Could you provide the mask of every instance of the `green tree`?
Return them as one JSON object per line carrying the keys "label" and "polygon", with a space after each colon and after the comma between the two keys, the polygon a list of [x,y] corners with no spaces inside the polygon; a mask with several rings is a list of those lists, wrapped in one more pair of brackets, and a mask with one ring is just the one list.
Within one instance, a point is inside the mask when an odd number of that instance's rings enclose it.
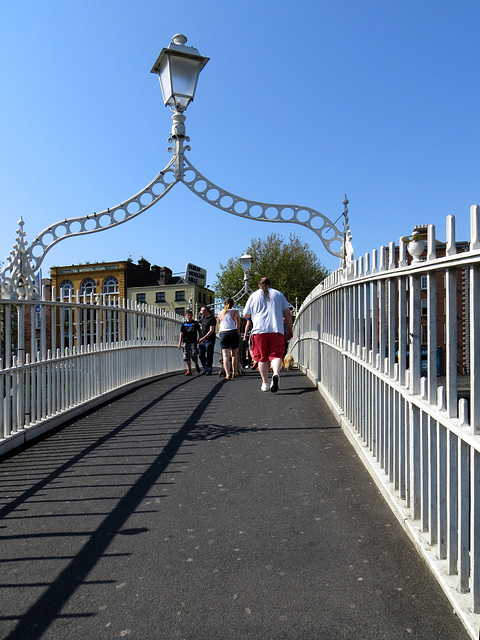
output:
{"label": "green tree", "polygon": [[[252,290],[256,290],[257,285],[262,276],[268,277],[271,281],[273,287],[281,291],[293,306],[297,298],[299,306],[311,290],[317,285],[328,275],[329,271],[323,267],[314,252],[307,243],[302,242],[297,236],[291,233],[288,241],[278,234],[272,233],[265,239],[259,238],[253,239],[247,251],[252,257],[252,266],[250,276],[250,285]],[[215,292],[217,297],[221,299],[234,295],[242,289],[244,282],[244,275],[238,257],[233,257],[224,265],[220,263],[220,272],[216,274]]]}

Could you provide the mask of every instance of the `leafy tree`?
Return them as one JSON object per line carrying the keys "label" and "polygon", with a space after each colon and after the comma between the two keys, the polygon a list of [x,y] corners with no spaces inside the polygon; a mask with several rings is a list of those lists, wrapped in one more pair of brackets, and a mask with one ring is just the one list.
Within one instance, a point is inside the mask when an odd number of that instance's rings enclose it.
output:
{"label": "leafy tree", "polygon": [[[250,276],[250,285],[253,291],[262,277],[268,277],[271,281],[273,287],[281,291],[293,306],[297,298],[299,306],[311,290],[317,285],[328,275],[329,271],[323,267],[314,252],[307,243],[302,242],[297,236],[291,233],[288,242],[280,235],[272,233],[265,239],[259,238],[253,239],[247,251],[252,256],[252,266]],[[238,257],[232,257],[225,265],[220,264],[221,271],[216,274],[215,292],[217,297],[221,299],[233,296],[242,289],[244,282],[244,275]]]}

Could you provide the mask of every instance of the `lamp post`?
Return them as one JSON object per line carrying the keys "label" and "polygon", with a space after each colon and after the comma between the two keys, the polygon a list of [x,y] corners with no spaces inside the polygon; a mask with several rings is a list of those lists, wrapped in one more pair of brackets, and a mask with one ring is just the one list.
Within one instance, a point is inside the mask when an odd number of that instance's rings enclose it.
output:
{"label": "lamp post", "polygon": [[[25,241],[24,224],[20,219],[17,242],[0,275],[1,297],[35,299],[38,295],[34,275],[41,265],[47,253],[55,244],[69,237],[102,231],[123,223],[139,215],[154,205],[170,191],[180,181],[194,194],[222,211],[247,219],[258,221],[298,224],[314,232],[329,253],[340,258],[343,266],[353,258],[353,252],[347,214],[343,211],[344,224],[342,230],[317,210],[303,206],[288,204],[273,204],[250,200],[238,196],[218,186],[201,174],[185,156],[185,152],[192,149],[184,144],[190,140],[186,135],[185,120],[185,111],[194,98],[199,75],[209,59],[203,56],[193,47],[186,46],[187,38],[181,34],[176,34],[168,47],[162,50],[151,71],[159,76],[164,103],[173,110],[170,142],[175,145],[167,149],[175,155],[148,185],[133,196],[117,205],[100,212],[94,212],[85,216],[63,218],[42,231],[28,247]],[[245,277],[245,292],[248,285],[248,271],[244,269]],[[349,249],[347,258],[344,250],[347,245]]]}
{"label": "lamp post", "polygon": [[252,263],[252,259],[250,255],[246,253],[244,253],[239,260],[243,270],[244,274],[244,294],[250,294],[250,288],[249,284],[251,267]]}
{"label": "lamp post", "polygon": [[172,43],[161,51],[151,71],[153,73],[158,74],[163,98],[165,106],[169,106],[173,112],[172,118],[173,122],[170,141],[175,143],[175,180],[182,180],[183,174],[183,161],[184,153],[183,142],[186,138],[185,117],[184,112],[189,104],[193,101],[200,72],[210,59],[201,56],[196,48],[185,46],[187,39],[183,34],[176,34],[172,39]]}
{"label": "lamp post", "polygon": [[[231,296],[234,301],[235,305],[246,295],[249,295],[251,291],[250,286],[250,275],[252,263],[252,258],[249,254],[245,252],[239,259],[240,264],[244,273],[244,283],[242,288],[238,292]],[[223,307],[223,301],[214,304],[214,308],[217,310]]]}

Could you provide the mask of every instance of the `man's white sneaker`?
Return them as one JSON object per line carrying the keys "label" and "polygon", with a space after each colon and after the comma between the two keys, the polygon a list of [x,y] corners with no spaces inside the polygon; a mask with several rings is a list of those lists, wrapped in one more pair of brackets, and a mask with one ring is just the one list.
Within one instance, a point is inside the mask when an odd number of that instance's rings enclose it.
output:
{"label": "man's white sneaker", "polygon": [[262,383],[261,389],[264,393],[266,391],[268,392],[270,388],[268,382],[266,383]]}
{"label": "man's white sneaker", "polygon": [[272,379],[270,385],[270,390],[272,393],[276,393],[278,391],[279,385],[279,376],[276,374],[275,373],[272,377]]}

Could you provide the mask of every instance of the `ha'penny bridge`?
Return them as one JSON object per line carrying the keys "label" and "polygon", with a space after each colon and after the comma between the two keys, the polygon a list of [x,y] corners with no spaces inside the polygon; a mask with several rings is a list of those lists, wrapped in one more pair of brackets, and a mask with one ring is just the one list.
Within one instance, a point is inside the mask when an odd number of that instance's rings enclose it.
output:
{"label": "ha'penny bridge", "polygon": [[[151,69],[159,76],[165,103],[173,109],[172,160],[141,192],[107,211],[61,220],[46,229],[28,246],[22,220],[13,251],[1,275],[0,520],[0,636],[6,640],[85,638],[299,639],[378,638],[478,638],[480,626],[480,395],[478,376],[480,352],[480,207],[470,207],[471,239],[458,243],[453,215],[446,220],[446,243],[439,243],[432,224],[355,260],[345,199],[342,230],[314,208],[253,202],[227,192],[203,176],[186,157],[185,109],[192,100],[199,72],[207,61],[178,34]],[[216,375],[184,377],[178,338],[180,318],[109,295],[52,292],[49,300],[34,277],[48,251],[61,241],[121,225],[155,204],[180,182],[201,198],[225,212],[253,220],[300,224],[314,232],[326,250],[339,258],[339,268],[313,290],[297,312],[290,348],[296,368],[282,372],[278,394],[262,393],[257,371],[227,382]]]}

